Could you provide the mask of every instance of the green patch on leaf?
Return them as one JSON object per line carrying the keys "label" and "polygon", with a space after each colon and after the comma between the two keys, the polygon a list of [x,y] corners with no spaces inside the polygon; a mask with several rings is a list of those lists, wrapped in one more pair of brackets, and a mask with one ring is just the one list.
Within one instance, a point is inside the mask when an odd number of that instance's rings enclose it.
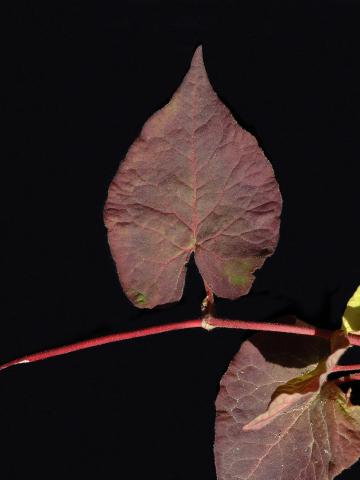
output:
{"label": "green patch on leaf", "polygon": [[253,268],[253,263],[249,260],[240,260],[234,259],[232,262],[227,264],[224,269],[225,273],[230,285],[236,287],[240,286],[245,288],[251,281],[251,275]]}
{"label": "green patch on leaf", "polygon": [[135,295],[135,303],[139,305],[144,306],[146,303],[146,295],[140,292]]}
{"label": "green patch on leaf", "polygon": [[237,286],[244,286],[247,284],[248,280],[244,275],[234,274],[233,275],[229,275],[229,281],[232,285]]}

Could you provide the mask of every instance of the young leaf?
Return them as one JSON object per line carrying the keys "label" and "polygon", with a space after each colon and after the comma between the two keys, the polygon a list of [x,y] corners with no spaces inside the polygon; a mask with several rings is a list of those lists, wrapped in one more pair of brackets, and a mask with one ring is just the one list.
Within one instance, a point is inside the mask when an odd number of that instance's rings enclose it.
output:
{"label": "young leaf", "polygon": [[201,47],[197,47],[190,69],[169,103],[146,122],[139,137],[130,148],[110,186],[104,213],[110,247],[123,289],[131,301],[140,308],[150,308],[179,300],[182,296],[187,262],[194,251],[196,265],[209,288],[218,296],[233,299],[248,292],[253,282],[253,272],[261,266],[277,245],[281,204],[281,196],[270,164],[253,136],[241,128],[211,87],[204,66]]}
{"label": "young leaf", "polygon": [[347,304],[344,314],[342,318],[342,330],[348,333],[360,334],[360,285],[350,299]]}
{"label": "young leaf", "polygon": [[299,396],[261,429],[255,430],[244,430],[244,426],[266,410],[277,388],[294,378],[306,375],[311,371],[324,359],[331,355],[330,341],[314,337],[301,338],[287,334],[261,333],[254,336],[243,344],[231,363],[221,382],[220,390],[216,403],[217,411],[215,449],[216,468],[219,480],[291,480],[295,478],[307,480],[327,480],[333,478],[356,461],[360,454],[360,406],[352,406],[347,396],[332,382],[323,382],[316,391],[310,391]]}

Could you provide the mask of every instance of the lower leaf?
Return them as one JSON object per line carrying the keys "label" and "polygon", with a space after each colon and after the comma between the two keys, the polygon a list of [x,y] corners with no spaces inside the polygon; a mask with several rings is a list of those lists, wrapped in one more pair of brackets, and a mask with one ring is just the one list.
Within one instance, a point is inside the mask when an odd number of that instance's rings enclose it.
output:
{"label": "lower leaf", "polygon": [[331,354],[330,341],[317,338],[299,338],[286,334],[263,333],[255,335],[243,344],[231,363],[221,382],[219,394],[216,403],[217,412],[216,425],[215,455],[218,480],[281,480],[325,480],[333,478],[346,468],[350,467],[360,457],[360,406],[352,406],[347,396],[332,382],[325,382],[318,391],[309,392],[299,397],[261,429],[246,431],[243,427],[266,410],[276,389],[293,378],[308,374],[325,358]]}

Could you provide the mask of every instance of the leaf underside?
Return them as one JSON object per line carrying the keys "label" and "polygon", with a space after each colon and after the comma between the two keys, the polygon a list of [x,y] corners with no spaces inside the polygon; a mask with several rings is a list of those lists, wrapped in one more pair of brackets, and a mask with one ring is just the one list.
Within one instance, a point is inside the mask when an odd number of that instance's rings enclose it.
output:
{"label": "leaf underside", "polygon": [[216,404],[217,412],[216,423],[215,456],[218,480],[325,480],[332,479],[344,469],[350,467],[360,456],[360,407],[351,405],[345,394],[331,381],[323,382],[318,390],[305,393],[283,410],[270,422],[255,430],[244,430],[243,427],[267,410],[273,395],[277,388],[296,377],[305,376],[317,366],[324,358],[330,358],[330,344],[326,339],[303,337],[286,334],[263,333],[255,335],[248,341],[244,342],[222,379]]}
{"label": "leaf underside", "polygon": [[108,230],[108,240],[122,286],[129,299],[139,308],[148,308],[180,300],[183,290],[187,263],[192,252],[199,271],[209,288],[220,297],[234,299],[248,292],[253,282],[253,273],[274,250],[278,242],[281,195],[271,166],[254,137],[239,126],[229,111],[216,95],[209,82],[203,62],[202,50],[199,46],[193,57],[190,69],[169,103],[151,117],[145,124],[140,135],[130,148],[110,186],[103,216]]}

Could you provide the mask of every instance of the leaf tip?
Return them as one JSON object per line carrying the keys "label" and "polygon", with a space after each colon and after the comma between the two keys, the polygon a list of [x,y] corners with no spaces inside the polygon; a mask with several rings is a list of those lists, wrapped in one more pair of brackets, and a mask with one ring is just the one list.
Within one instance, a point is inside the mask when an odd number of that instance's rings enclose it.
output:
{"label": "leaf tip", "polygon": [[203,49],[201,44],[197,46],[193,55],[191,64],[196,66],[197,65],[202,64],[204,63],[203,58]]}

